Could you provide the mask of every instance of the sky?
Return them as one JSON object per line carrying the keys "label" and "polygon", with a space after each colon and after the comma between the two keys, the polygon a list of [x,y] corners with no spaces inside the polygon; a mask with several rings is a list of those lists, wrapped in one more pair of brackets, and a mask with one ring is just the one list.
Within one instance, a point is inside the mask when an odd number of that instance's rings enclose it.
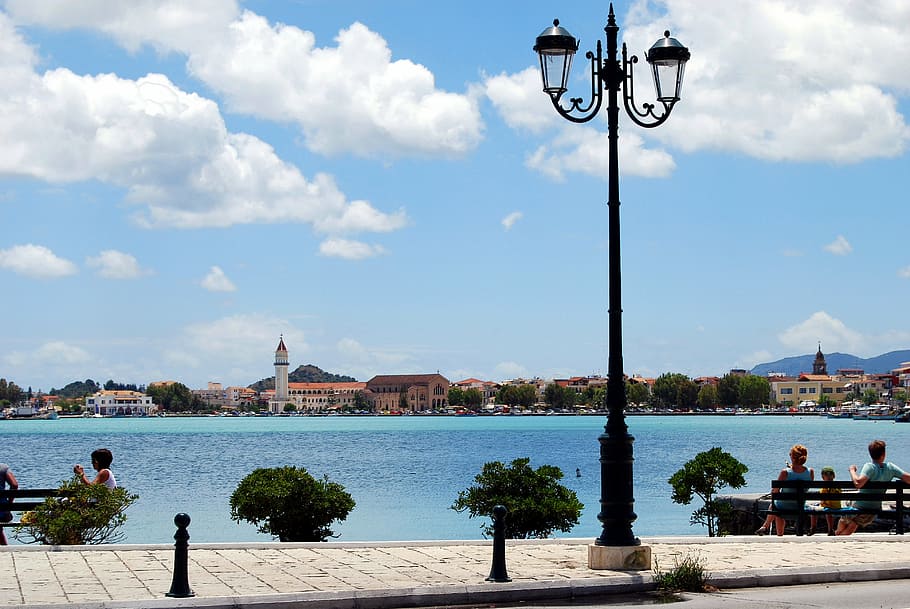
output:
{"label": "sky", "polygon": [[[141,384],[172,379],[198,389],[211,382],[242,386],[274,374],[274,350],[283,335],[292,369],[305,363],[365,381],[377,374],[441,373],[452,381],[607,374],[607,113],[581,126],[561,119],[542,90],[533,40],[557,18],[581,42],[567,96],[590,98],[590,71],[583,54],[603,38],[607,2],[572,3],[387,0],[0,0],[0,377],[43,392],[85,379]],[[667,30],[691,51],[680,101],[665,125],[643,130],[622,115],[619,140],[624,371],[650,378],[671,371],[702,377],[822,349],[868,357],[910,346],[906,312],[910,294],[907,201],[910,88],[905,59],[910,53],[910,3],[902,1],[668,0],[613,2],[621,38],[639,58]],[[654,101],[647,63],[635,65],[637,103]]]}

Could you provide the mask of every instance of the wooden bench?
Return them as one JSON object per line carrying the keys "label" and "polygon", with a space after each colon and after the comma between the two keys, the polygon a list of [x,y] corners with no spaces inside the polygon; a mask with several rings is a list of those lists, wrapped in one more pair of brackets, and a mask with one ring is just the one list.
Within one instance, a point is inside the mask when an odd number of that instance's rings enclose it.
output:
{"label": "wooden bench", "polygon": [[[795,502],[795,507],[787,509],[780,509],[772,503],[767,513],[791,519],[796,521],[796,535],[804,535],[806,517],[830,515],[839,516],[851,516],[861,514],[870,514],[895,520],[894,533],[902,535],[905,529],[904,518],[910,508],[905,502],[910,498],[910,487],[900,480],[896,479],[889,482],[877,482],[869,481],[863,486],[864,492],[859,494],[852,481],[834,481],[772,480],[771,485],[772,489],[795,489],[789,493],[776,492],[772,494],[772,501]],[[856,500],[882,502],[882,509],[855,508],[849,507],[849,503]],[[824,500],[829,501],[841,500],[842,508],[838,509],[823,508],[813,505]],[[822,488],[837,489],[834,493],[821,493]]]}
{"label": "wooden bench", "polygon": [[[16,490],[4,490],[0,491],[0,511],[17,512],[22,513],[33,509],[42,504],[45,499],[49,497],[58,497],[62,495],[59,489],[24,489],[20,488]],[[0,527],[13,527],[18,526],[22,523],[14,518],[12,522],[0,523]],[[13,499],[12,503],[1,502],[4,499]]]}

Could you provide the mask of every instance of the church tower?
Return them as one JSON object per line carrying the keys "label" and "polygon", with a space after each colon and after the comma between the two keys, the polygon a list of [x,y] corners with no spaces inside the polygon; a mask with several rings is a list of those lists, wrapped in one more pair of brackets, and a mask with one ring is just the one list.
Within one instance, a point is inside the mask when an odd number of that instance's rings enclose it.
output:
{"label": "church tower", "polygon": [[283,340],[283,334],[280,338],[278,346],[275,352],[275,389],[274,402],[279,405],[279,412],[288,401],[289,396],[288,389],[288,352]]}
{"label": "church tower", "polygon": [[819,342],[818,350],[816,354],[815,359],[813,363],[813,375],[822,375],[827,376],[827,368],[825,359],[820,347],[820,343]]}

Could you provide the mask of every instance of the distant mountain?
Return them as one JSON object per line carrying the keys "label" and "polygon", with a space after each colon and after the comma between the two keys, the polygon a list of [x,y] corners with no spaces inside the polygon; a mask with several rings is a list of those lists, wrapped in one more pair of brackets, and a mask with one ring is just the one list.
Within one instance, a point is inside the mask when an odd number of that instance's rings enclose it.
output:
{"label": "distant mountain", "polygon": [[[325,372],[315,365],[309,364],[307,365],[302,365],[288,375],[289,382],[300,383],[327,382],[357,382],[354,377],[329,373]],[[274,389],[275,383],[275,376],[255,382],[247,387],[259,391]]]}
{"label": "distant mountain", "polygon": [[[874,357],[865,359],[854,355],[835,352],[836,353],[824,354],[828,373],[833,374],[840,369],[860,369],[869,374],[885,373],[889,372],[905,362],[910,362],[910,350],[897,350]],[[811,373],[815,357],[815,353],[785,358],[773,362],[758,364],[749,371],[755,375],[764,376],[771,372],[777,372],[792,376],[796,376],[802,373]]]}

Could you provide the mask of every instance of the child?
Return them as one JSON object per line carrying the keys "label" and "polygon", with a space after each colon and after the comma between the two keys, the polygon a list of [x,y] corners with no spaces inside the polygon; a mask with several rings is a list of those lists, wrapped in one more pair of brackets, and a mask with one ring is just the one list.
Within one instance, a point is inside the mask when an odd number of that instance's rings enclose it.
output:
{"label": "child", "polygon": [[[820,501],[820,508],[823,510],[836,509],[840,509],[842,505],[840,500],[824,499]],[[829,466],[824,466],[821,471],[821,476],[824,481],[831,481],[835,480],[835,470]],[[835,515],[826,513],[827,534],[831,536],[835,535]],[[836,493],[840,492],[840,489],[833,487],[824,487],[820,490],[820,494]],[[811,518],[811,531],[814,532],[817,521],[817,516],[813,515]]]}
{"label": "child", "polygon": [[84,471],[82,465],[75,465],[73,469],[74,473],[79,476],[84,484],[103,484],[109,488],[114,489],[117,485],[113,472],[109,469],[113,459],[111,451],[106,448],[101,448],[91,452],[92,466],[98,473],[94,480],[89,480]]}

